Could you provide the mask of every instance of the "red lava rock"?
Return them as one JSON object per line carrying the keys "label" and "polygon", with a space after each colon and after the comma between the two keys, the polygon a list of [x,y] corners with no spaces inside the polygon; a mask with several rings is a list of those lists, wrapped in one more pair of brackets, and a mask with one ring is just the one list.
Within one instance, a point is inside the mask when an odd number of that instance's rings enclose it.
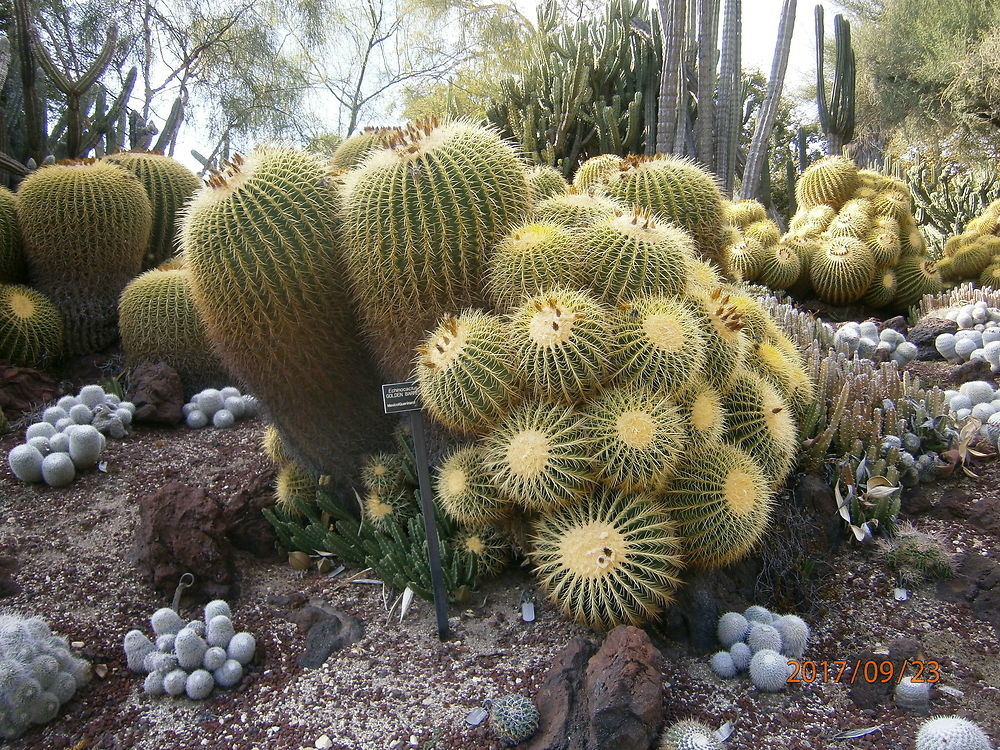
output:
{"label": "red lava rock", "polygon": [[989,382],[993,382],[993,376],[990,363],[984,360],[978,359],[973,359],[957,367],[948,378],[948,383],[958,386],[967,382],[978,381],[982,380]]}
{"label": "red lava rock", "polygon": [[661,674],[662,658],[644,631],[632,626],[620,626],[610,632],[596,655],[589,660],[586,676],[586,685],[590,723],[589,733],[590,749],[615,748],[619,750],[647,750],[662,722],[664,711]]}
{"label": "red lava rock", "polygon": [[132,372],[129,379],[130,386],[126,398],[137,407],[133,419],[136,423],[146,423],[170,425],[180,424],[182,420],[182,407],[185,402],[181,379],[177,372],[165,363],[146,363],[139,364]]}
{"label": "red lava rock", "polygon": [[223,510],[229,539],[235,547],[262,559],[277,557],[276,537],[273,528],[262,513],[262,509],[272,507],[275,503],[273,487],[274,471],[273,468],[252,476],[232,495],[224,500]]}
{"label": "red lava rock", "polygon": [[222,505],[201,488],[194,488],[177,481],[166,484],[154,493],[140,498],[135,543],[135,553],[140,566],[147,570],[155,587],[167,594],[172,594],[182,574],[189,572],[195,576],[194,586],[185,593],[227,599],[234,595],[236,589],[232,547],[227,537],[227,528]]}
{"label": "red lava rock", "polygon": [[43,404],[56,398],[61,394],[54,376],[35,369],[0,364],[0,407],[8,418],[12,419]]}

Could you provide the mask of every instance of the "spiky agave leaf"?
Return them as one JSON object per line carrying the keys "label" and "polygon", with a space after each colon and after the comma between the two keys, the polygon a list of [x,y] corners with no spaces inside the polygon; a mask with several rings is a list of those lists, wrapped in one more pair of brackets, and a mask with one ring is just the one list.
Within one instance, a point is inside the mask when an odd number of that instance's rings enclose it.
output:
{"label": "spiky agave leaf", "polygon": [[471,526],[478,526],[502,518],[507,512],[510,502],[502,497],[485,470],[482,450],[475,446],[467,446],[452,452],[438,467],[435,479],[435,496],[443,512],[457,522]]}
{"label": "spiky agave leaf", "polygon": [[614,382],[621,384],[636,382],[652,383],[666,391],[674,391],[683,388],[693,375],[704,368],[707,352],[703,327],[692,306],[675,297],[651,297],[637,299],[617,312],[613,333],[613,354]]}
{"label": "spiky agave leaf", "polygon": [[560,509],[538,520],[534,528],[530,557],[542,586],[567,614],[594,627],[609,628],[622,624],[640,624],[654,616],[667,605],[680,582],[682,559],[674,523],[653,496],[605,487],[578,503]]}
{"label": "spiky agave leaf", "polygon": [[750,552],[763,535],[769,522],[773,505],[769,480],[759,465],[743,450],[725,441],[694,448],[679,464],[676,474],[660,488],[658,495],[677,523],[687,560],[704,567],[721,566],[742,558]]}
{"label": "spiky agave leaf", "polygon": [[684,450],[688,434],[681,411],[670,397],[648,386],[632,384],[606,391],[588,402],[584,411],[583,431],[594,445],[594,457],[599,479],[614,487],[626,490],[636,490],[654,486],[659,479],[672,473]]}
{"label": "spiky agave leaf", "polygon": [[538,396],[560,402],[573,403],[580,401],[606,378],[609,367],[611,310],[597,301],[587,292],[555,289],[549,292],[530,298],[512,314],[509,329],[510,340],[516,353],[516,362],[521,375]]}
{"label": "spiky agave leaf", "polygon": [[525,402],[511,412],[481,443],[484,453],[484,469],[502,494],[528,509],[545,510],[570,503],[585,494],[593,485],[592,445],[581,430],[581,418],[571,407],[554,405],[545,401],[536,399]]}
{"label": "spiky agave leaf", "polygon": [[519,395],[518,375],[513,367],[514,353],[506,327],[498,316],[470,309],[456,318],[447,314],[417,349],[416,376],[423,405],[434,418],[446,426],[468,432],[481,431],[498,421],[507,411],[510,405]]}

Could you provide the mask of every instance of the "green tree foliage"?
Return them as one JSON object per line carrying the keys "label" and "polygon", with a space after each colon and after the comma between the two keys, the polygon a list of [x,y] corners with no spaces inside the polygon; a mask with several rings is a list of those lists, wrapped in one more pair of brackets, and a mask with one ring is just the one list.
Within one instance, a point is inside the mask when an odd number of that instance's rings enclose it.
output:
{"label": "green tree foliage", "polygon": [[921,147],[932,154],[996,157],[1000,152],[1000,5],[994,0],[926,0],[916,3],[905,0],[841,0],[854,19],[858,77],[858,130],[869,139],[880,139],[885,146],[885,133],[896,136],[897,143]]}

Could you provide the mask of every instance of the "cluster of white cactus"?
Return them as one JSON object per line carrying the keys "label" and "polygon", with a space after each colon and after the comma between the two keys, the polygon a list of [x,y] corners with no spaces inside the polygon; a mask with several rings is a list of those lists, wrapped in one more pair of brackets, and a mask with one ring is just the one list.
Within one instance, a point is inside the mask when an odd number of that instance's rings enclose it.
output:
{"label": "cluster of white cactus", "polygon": [[213,600],[204,607],[204,619],[187,622],[172,608],[161,608],[151,616],[150,621],[155,637],[153,642],[141,630],[131,630],[125,635],[124,648],[129,671],[146,674],[143,689],[150,696],[168,695],[174,697],[185,695],[192,700],[200,700],[208,697],[215,686],[226,689],[236,686],[243,677],[243,669],[254,657],[257,642],[249,632],[235,632],[229,605],[224,600]]}
{"label": "cluster of white cactus", "polygon": [[954,364],[958,364],[976,359],[982,359],[990,364],[993,373],[1000,372],[1000,323],[991,322],[985,327],[959,329],[955,334],[947,333],[939,334],[935,339],[935,348],[944,359]]}
{"label": "cluster of white cactus", "polygon": [[901,367],[915,359],[917,354],[917,346],[907,340],[903,334],[891,328],[886,328],[880,331],[878,325],[870,320],[862,323],[850,322],[843,324],[834,335],[834,347],[839,351],[865,358],[873,358],[880,352],[885,352],[886,356]]}
{"label": "cluster of white cactus", "polygon": [[987,381],[971,381],[961,385],[957,391],[952,389],[945,391],[945,397],[954,419],[959,422],[971,416],[981,422],[980,434],[989,439],[995,446],[1000,438],[1000,392],[997,392],[995,383]]}
{"label": "cluster of white cactus", "polygon": [[231,428],[239,419],[255,417],[258,411],[258,403],[252,395],[243,395],[236,387],[228,386],[221,389],[207,388],[194,395],[191,400],[181,408],[188,428],[198,429],[211,425],[217,428]]}
{"label": "cluster of white cactus", "polygon": [[748,608],[744,613],[728,612],[722,615],[717,626],[718,637],[725,649],[714,654],[711,658],[711,667],[716,674],[725,679],[732,679],[742,672],[749,671],[751,680],[758,689],[768,692],[778,692],[785,689],[793,668],[788,661],[799,658],[804,654],[810,635],[810,628],[803,619],[795,615],[778,615],[761,606],[755,605]]}
{"label": "cluster of white cactus", "polygon": [[43,411],[41,421],[29,425],[25,434],[25,443],[14,447],[8,454],[8,464],[17,478],[28,483],[44,482],[53,487],[64,487],[74,480],[78,471],[95,467],[106,444],[105,435],[115,438],[124,437],[135,410],[133,403],[121,401],[115,394],[108,394],[98,385],[83,386],[77,397],[65,396]]}
{"label": "cluster of white cactus", "polygon": [[69,644],[64,638],[53,635],[47,623],[40,617],[24,618],[14,614],[1,614],[0,619],[0,737],[9,740],[18,738],[32,725],[47,723],[56,717],[61,706],[70,700],[79,688],[86,684],[90,677],[90,666],[87,661],[73,655]]}

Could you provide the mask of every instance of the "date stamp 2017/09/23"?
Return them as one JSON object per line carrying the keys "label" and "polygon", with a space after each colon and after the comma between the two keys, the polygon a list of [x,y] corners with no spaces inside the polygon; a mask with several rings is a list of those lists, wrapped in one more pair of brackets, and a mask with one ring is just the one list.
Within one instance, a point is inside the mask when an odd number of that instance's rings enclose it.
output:
{"label": "date stamp 2017/09/23", "polygon": [[899,683],[908,673],[912,682],[921,682],[934,683],[940,680],[940,664],[936,661],[905,660],[899,664],[888,660],[880,661],[859,659],[852,661],[843,660],[819,661],[805,661],[789,660],[788,664],[793,668],[793,673],[787,678],[787,683],[844,682],[851,684],[862,681],[870,683]]}

